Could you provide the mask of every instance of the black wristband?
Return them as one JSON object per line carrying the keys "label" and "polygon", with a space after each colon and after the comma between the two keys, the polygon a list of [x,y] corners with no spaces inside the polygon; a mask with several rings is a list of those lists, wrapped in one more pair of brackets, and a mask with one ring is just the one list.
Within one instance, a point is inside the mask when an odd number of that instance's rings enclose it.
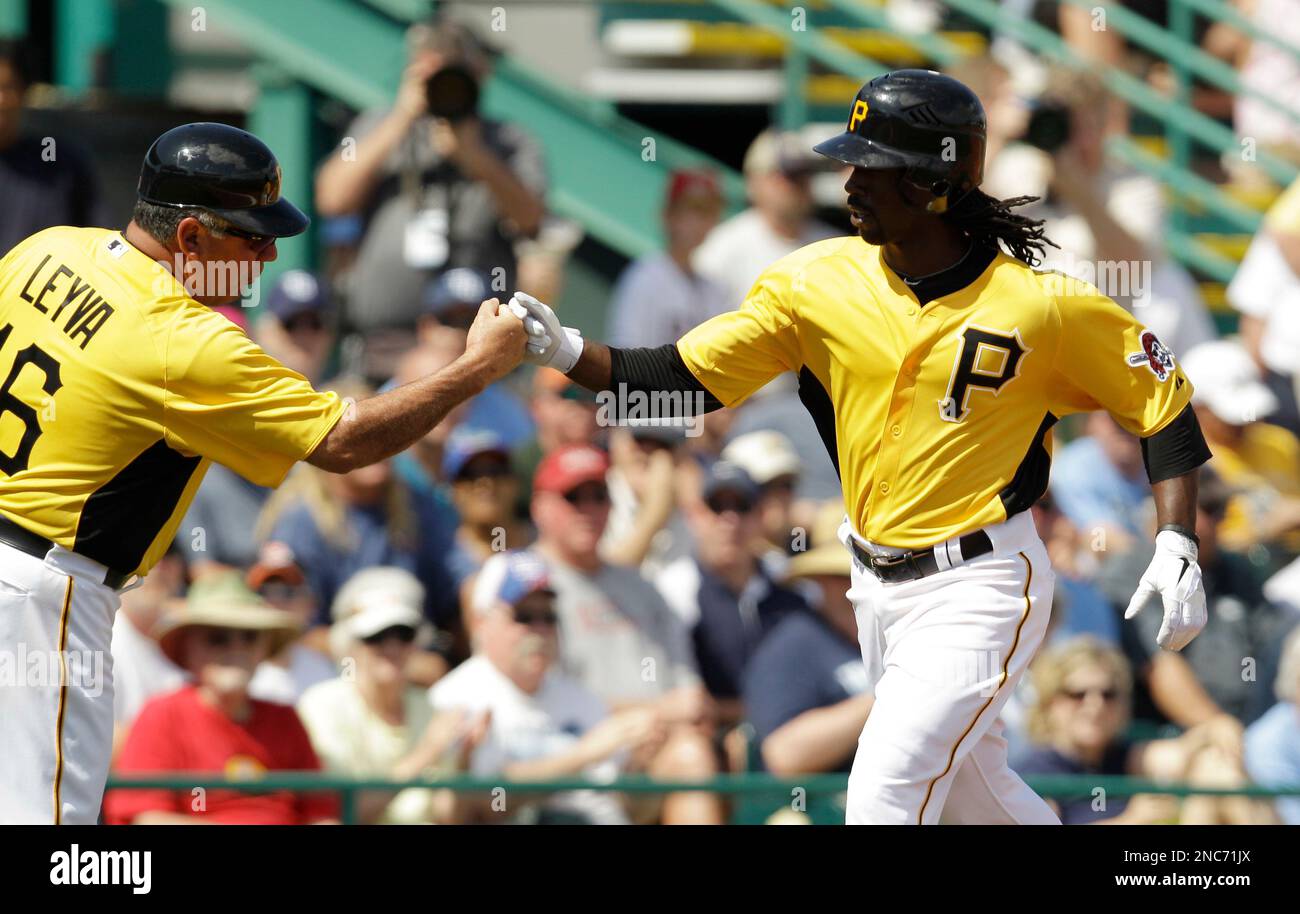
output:
{"label": "black wristband", "polygon": [[1199,550],[1199,539],[1194,530],[1179,524],[1171,524],[1161,525],[1158,529],[1157,533],[1168,530],[1175,532],[1188,538],[1194,542]]}

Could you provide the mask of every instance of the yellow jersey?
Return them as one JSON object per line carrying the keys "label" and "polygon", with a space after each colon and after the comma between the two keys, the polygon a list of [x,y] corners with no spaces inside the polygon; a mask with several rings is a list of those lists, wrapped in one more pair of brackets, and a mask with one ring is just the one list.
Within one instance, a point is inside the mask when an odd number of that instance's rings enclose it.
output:
{"label": "yellow jersey", "polygon": [[227,318],[192,299],[171,273],[110,229],[56,227],[27,238],[0,260],[0,512],[17,524],[119,572],[145,574],[165,552],[212,459],[261,485],[278,486],[294,463],[312,453],[346,408],[336,394],[315,391],[305,378],[269,357]]}
{"label": "yellow jersey", "polygon": [[757,281],[740,308],[699,325],[677,342],[678,353],[697,380],[725,406],[734,406],[777,375],[788,370],[800,375],[800,396],[812,414],[840,474],[848,514],[862,537],[891,547],[923,548],[1026,510],[1047,489],[1052,425],[1065,414],[1106,409],[1135,436],[1151,436],[1177,417],[1191,399],[1192,387],[1168,350],[1128,312],[1087,284],[1053,272],[1038,271],[999,250],[974,282],[922,305],[905,282],[884,264],[881,249],[854,236],[812,243],[775,263]]}

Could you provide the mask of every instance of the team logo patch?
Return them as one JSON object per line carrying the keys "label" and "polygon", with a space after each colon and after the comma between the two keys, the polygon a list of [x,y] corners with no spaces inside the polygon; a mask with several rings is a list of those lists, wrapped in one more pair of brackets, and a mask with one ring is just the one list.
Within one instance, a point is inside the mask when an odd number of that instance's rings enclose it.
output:
{"label": "team logo patch", "polygon": [[1144,329],[1139,337],[1144,351],[1132,353],[1126,357],[1127,364],[1132,367],[1137,367],[1145,364],[1161,382],[1165,381],[1175,369],[1174,356],[1170,349],[1160,342],[1153,332]]}

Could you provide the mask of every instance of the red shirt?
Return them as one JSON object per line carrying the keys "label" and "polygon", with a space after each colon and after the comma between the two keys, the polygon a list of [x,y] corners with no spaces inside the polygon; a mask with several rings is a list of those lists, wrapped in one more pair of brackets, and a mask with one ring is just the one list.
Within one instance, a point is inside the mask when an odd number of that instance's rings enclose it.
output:
{"label": "red shirt", "polygon": [[[296,711],[288,706],[253,700],[250,718],[239,723],[201,700],[196,686],[190,685],[153,699],[143,707],[130,731],[115,768],[119,773],[198,772],[236,777],[277,770],[320,770],[320,764]],[[105,795],[104,819],[111,824],[127,824],[144,811],[164,811],[200,816],[210,821],[231,824],[302,824],[339,815],[338,804],[334,794],[250,793],[209,789],[200,794],[162,790],[114,790]]]}

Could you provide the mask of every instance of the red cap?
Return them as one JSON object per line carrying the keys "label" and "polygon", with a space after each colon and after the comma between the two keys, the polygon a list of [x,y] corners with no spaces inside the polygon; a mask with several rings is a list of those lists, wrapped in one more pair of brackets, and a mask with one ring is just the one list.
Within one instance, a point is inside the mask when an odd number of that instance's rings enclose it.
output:
{"label": "red cap", "polygon": [[302,569],[297,565],[293,551],[287,544],[276,541],[267,541],[260,549],[257,562],[249,568],[245,580],[247,586],[257,592],[268,580],[279,580],[291,586],[299,586],[306,582]]}
{"label": "red cap", "polygon": [[704,196],[720,202],[723,198],[721,186],[716,176],[711,171],[682,169],[672,172],[668,181],[667,204],[670,208],[688,196]]}
{"label": "red cap", "polygon": [[552,451],[543,457],[537,468],[532,488],[537,492],[567,493],[585,482],[596,481],[604,482],[610,463],[604,451],[589,445],[576,444],[563,446]]}

